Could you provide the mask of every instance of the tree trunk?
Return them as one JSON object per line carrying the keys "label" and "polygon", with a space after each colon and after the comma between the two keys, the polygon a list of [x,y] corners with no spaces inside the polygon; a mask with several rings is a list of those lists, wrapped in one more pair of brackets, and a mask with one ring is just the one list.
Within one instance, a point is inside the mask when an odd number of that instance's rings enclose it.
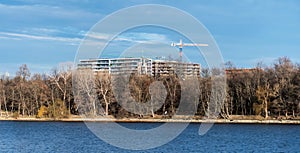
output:
{"label": "tree trunk", "polygon": [[108,116],[108,113],[109,105],[110,104],[106,103],[105,111],[105,115]]}
{"label": "tree trunk", "polygon": [[4,103],[6,116],[8,116],[8,112],[7,103],[6,97],[4,97]]}
{"label": "tree trunk", "polygon": [[93,108],[92,112],[93,110],[93,115],[94,117],[97,116],[96,105],[95,99],[94,101],[92,98],[93,104]]}
{"label": "tree trunk", "polygon": [[265,99],[265,103],[264,108],[265,117],[267,120],[268,116],[268,101],[269,100]]}
{"label": "tree trunk", "polygon": [[154,112],[153,107],[151,108],[151,112],[153,119],[155,117],[155,113]]}
{"label": "tree trunk", "polygon": [[294,108],[292,112],[293,118],[295,118],[295,113]]}
{"label": "tree trunk", "polygon": [[39,108],[38,98],[37,95],[35,99],[36,107],[37,112],[33,114],[36,114],[37,116]]}
{"label": "tree trunk", "polygon": [[18,114],[20,114],[21,110],[21,103],[19,103],[18,106]]}
{"label": "tree trunk", "polygon": [[25,114],[25,102],[23,100],[22,105],[22,116],[26,115]]}

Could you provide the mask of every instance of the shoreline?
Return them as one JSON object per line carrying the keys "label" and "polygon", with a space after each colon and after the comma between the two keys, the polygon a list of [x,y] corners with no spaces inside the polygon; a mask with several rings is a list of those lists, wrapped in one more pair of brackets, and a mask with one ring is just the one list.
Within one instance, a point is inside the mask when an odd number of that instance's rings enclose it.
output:
{"label": "shoreline", "polygon": [[0,122],[3,121],[17,121],[23,122],[21,121],[28,122],[109,122],[130,123],[204,123],[225,124],[286,124],[290,125],[291,124],[296,125],[300,125],[300,120],[270,120],[240,119],[147,119],[127,118],[122,119],[110,118],[104,118],[106,117],[100,118],[78,118],[80,117],[74,118],[64,118],[60,119],[46,118],[25,117],[14,118],[10,117],[9,117],[0,117]]}

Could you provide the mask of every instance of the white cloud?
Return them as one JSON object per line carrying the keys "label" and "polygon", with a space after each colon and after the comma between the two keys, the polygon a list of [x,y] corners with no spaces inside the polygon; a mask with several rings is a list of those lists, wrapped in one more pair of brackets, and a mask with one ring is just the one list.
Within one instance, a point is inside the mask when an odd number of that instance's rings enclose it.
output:
{"label": "white cloud", "polygon": [[0,36],[0,39],[15,40],[22,40],[18,38],[9,37],[5,36]]}
{"label": "white cloud", "polygon": [[[168,44],[171,42],[166,36],[162,34],[152,33],[143,33],[133,32],[122,34],[119,35],[110,42],[109,43],[109,39],[113,36],[111,34],[105,33],[90,32],[86,34],[85,42],[85,45],[96,46],[100,45],[104,45],[107,43],[113,46],[119,46],[123,44],[123,45],[125,44],[120,42],[125,42],[129,45],[133,43],[134,45],[135,43],[142,44],[160,44],[164,43]],[[82,31],[80,35],[84,35]]]}
{"label": "white cloud", "polygon": [[30,33],[37,33],[50,34],[61,33],[62,31],[57,29],[49,28],[35,28],[37,27],[26,30],[21,31],[23,32]]}
{"label": "white cloud", "polygon": [[55,6],[41,5],[9,5],[1,4],[0,2],[0,12],[3,13],[12,15],[17,14],[22,15],[25,17],[26,14],[31,14],[35,16],[52,16],[60,18],[77,18],[79,19],[83,17],[85,18],[98,17],[102,16],[102,15],[98,13],[94,13],[81,10],[77,9],[76,10],[72,9],[67,9]]}
{"label": "white cloud", "polygon": [[26,39],[43,40],[57,41],[66,42],[77,42],[77,43],[81,41],[83,39],[77,38],[71,38],[63,37],[47,36],[42,36],[26,34],[18,33],[2,32],[0,32],[0,38],[2,37],[6,38],[15,39]]}
{"label": "white cloud", "polygon": [[151,44],[156,42],[163,43],[167,43],[171,42],[167,37],[166,35],[155,33],[141,33],[134,32],[130,33],[126,33],[122,35],[120,35],[114,40],[119,41],[126,41],[136,43],[149,43]]}
{"label": "white cloud", "polygon": [[[121,34],[117,36],[114,40],[115,41],[125,41],[137,43],[150,43],[154,41],[160,42],[162,43],[166,42],[170,42],[170,40],[165,35],[156,33],[144,33],[132,32],[128,32],[130,33]],[[107,41],[113,36],[111,34],[105,33],[90,32],[86,34],[86,36],[88,39],[93,38],[91,39]],[[81,33],[83,34],[82,31]]]}
{"label": "white cloud", "polygon": [[111,35],[103,33],[91,32],[90,32],[85,36],[88,38],[90,38],[98,40],[108,40],[111,36]]}

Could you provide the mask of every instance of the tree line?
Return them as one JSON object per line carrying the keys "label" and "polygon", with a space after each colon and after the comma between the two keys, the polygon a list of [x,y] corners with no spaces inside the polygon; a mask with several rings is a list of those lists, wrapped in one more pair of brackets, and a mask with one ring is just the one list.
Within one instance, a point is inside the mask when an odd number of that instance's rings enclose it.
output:
{"label": "tree line", "polygon": [[[209,115],[209,110],[216,113],[217,117],[222,118],[230,118],[235,115],[248,116],[259,116],[267,118],[297,118],[300,114],[300,65],[292,63],[287,57],[283,57],[276,60],[272,66],[264,66],[260,63],[253,69],[246,71],[235,68],[231,62],[226,63],[227,74],[225,87],[217,87],[217,90],[212,90],[214,82],[219,81],[212,75],[213,71],[206,69],[201,70],[201,77],[197,77],[197,91],[189,87],[196,86],[193,80],[185,79],[187,85],[183,86],[180,79],[176,75],[172,74],[167,76],[153,77],[142,75],[132,74],[129,78],[129,83],[122,88],[114,89],[115,78],[106,73],[101,73],[95,74],[89,70],[73,71],[71,63],[62,63],[58,67],[53,69],[49,75],[43,74],[31,74],[29,68],[25,64],[21,66],[13,78],[2,77],[0,80],[0,114],[2,117],[9,116],[17,117],[21,116],[57,118],[63,118],[81,114],[91,117],[100,116],[111,115],[118,118],[128,117],[139,118],[146,117],[159,118],[163,117],[168,118],[176,114],[183,114],[195,113],[195,117],[201,117]],[[129,90],[126,94],[120,95],[114,94],[118,90],[125,90],[125,88]],[[188,96],[190,92],[197,92],[198,97]],[[213,95],[219,95],[219,99],[212,100]],[[184,110],[177,110],[182,105],[186,106]],[[159,82],[161,86],[157,85],[152,85]],[[224,90],[226,94],[220,94]],[[121,83],[126,81],[119,80]]]}

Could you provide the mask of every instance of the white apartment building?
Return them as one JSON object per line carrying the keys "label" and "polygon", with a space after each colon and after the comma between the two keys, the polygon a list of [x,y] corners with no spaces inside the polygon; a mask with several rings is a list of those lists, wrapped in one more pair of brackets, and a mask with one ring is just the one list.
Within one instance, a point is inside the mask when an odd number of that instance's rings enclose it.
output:
{"label": "white apartment building", "polygon": [[172,74],[180,74],[184,77],[195,76],[200,76],[200,64],[194,63],[182,63],[177,61],[159,60],[153,60],[149,58],[144,58],[121,58],[99,59],[92,59],[80,60],[79,64],[77,65],[78,69],[92,69],[95,73],[99,73],[99,72],[103,73],[116,74],[121,74],[136,73],[142,75],[150,75],[154,77],[157,77]]}
{"label": "white apartment building", "polygon": [[152,69],[152,60],[147,58],[112,58],[110,59],[94,59],[80,60],[79,64],[77,65],[78,69],[91,69],[95,72],[100,72],[112,74],[129,73],[136,73],[140,74],[151,75]]}

